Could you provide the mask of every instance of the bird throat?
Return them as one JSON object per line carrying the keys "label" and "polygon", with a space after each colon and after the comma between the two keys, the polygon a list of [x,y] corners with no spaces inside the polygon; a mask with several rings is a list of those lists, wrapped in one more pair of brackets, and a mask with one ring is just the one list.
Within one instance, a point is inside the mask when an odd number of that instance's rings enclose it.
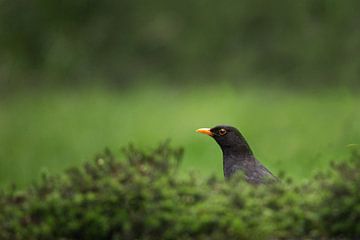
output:
{"label": "bird throat", "polygon": [[238,144],[226,145],[224,144],[220,145],[220,146],[222,150],[224,157],[227,156],[234,156],[240,159],[244,157],[251,156],[253,155],[253,153],[249,146],[246,142],[236,143]]}
{"label": "bird throat", "polygon": [[[255,159],[251,150],[247,143],[241,143],[243,144],[239,144],[230,146],[224,146],[224,144],[221,148],[223,153],[223,164],[224,176],[227,178],[231,176],[237,171],[242,170],[244,171],[249,165],[253,165],[255,163]],[[244,173],[246,174],[246,170]]]}

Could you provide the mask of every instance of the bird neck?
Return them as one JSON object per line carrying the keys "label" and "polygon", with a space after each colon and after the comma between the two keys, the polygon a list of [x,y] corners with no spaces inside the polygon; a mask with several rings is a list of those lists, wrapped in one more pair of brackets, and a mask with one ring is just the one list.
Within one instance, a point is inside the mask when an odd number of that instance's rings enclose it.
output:
{"label": "bird neck", "polygon": [[223,169],[225,178],[229,178],[230,177],[237,171],[241,169],[246,173],[246,169],[250,166],[254,165],[255,163],[255,159],[251,150],[247,144],[246,145],[242,145],[237,147],[236,149],[224,146],[223,146],[222,150],[223,154]]}
{"label": "bird neck", "polygon": [[253,153],[249,146],[246,142],[242,142],[244,143],[239,143],[234,146],[235,145],[230,146],[224,145],[221,147],[223,154],[224,157],[231,157],[231,158],[235,157],[235,158],[240,160],[244,159],[248,159],[249,156],[253,156]]}

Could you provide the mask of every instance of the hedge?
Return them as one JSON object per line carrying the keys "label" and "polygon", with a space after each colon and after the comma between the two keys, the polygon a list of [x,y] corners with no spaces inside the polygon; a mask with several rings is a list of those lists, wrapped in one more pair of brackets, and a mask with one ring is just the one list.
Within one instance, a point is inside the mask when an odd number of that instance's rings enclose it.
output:
{"label": "hedge", "polygon": [[283,177],[281,183],[269,185],[255,186],[242,181],[239,175],[227,181],[212,176],[204,180],[191,173],[188,177],[179,176],[178,169],[182,156],[182,150],[172,148],[164,144],[147,154],[133,147],[126,148],[124,159],[117,160],[109,150],[80,167],[74,167],[59,175],[42,175],[42,180],[24,190],[8,187],[0,191],[0,239],[179,239],[289,239],[320,238],[325,239],[336,238],[355,239],[360,237],[360,155],[355,153],[350,160],[332,164],[327,170],[318,174],[303,184],[294,183],[288,178]]}

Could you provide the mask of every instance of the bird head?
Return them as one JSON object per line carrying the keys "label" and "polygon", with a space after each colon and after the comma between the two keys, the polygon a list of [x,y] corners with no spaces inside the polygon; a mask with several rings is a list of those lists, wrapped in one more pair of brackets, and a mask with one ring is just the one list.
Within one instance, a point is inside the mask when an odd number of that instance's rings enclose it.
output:
{"label": "bird head", "polygon": [[221,148],[223,152],[252,154],[252,152],[244,137],[242,135],[239,130],[234,127],[230,126],[223,125],[219,125],[212,128],[201,128],[195,131],[197,132],[205,134],[211,136],[218,144]]}

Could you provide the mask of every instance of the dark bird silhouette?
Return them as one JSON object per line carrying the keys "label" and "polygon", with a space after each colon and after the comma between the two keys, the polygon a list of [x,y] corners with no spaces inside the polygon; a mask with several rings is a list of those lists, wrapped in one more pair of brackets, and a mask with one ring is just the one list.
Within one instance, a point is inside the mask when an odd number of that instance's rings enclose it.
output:
{"label": "dark bird silhouette", "polygon": [[224,175],[226,179],[239,172],[244,174],[246,181],[256,184],[267,183],[278,181],[278,179],[265,167],[254,157],[253,153],[245,139],[239,131],[239,130],[230,126],[220,125],[209,129],[211,128],[203,128],[196,130],[197,132],[209,135],[210,136],[215,139],[215,140],[221,148],[223,155],[223,165]]}

